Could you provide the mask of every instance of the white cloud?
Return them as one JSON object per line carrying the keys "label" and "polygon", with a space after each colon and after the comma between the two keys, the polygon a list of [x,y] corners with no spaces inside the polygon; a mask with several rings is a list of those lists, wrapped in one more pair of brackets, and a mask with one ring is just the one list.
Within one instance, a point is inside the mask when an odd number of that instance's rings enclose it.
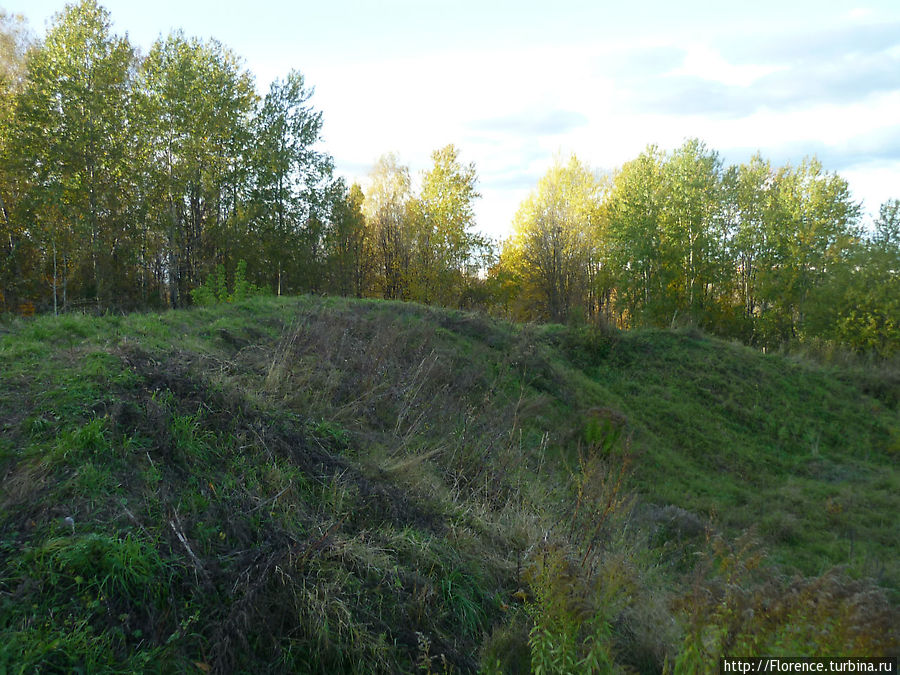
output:
{"label": "white cloud", "polygon": [[[633,93],[650,91],[661,78],[676,83],[687,77],[712,83],[749,97],[776,72],[779,86],[788,86],[790,73],[777,61],[762,65],[747,57],[735,64],[710,44],[653,40],[611,43],[426,53],[411,58],[373,59],[358,63],[319,63],[305,71],[308,83],[317,88],[313,104],[324,112],[326,149],[335,156],[337,169],[351,180],[364,178],[365,171],[382,153],[394,150],[415,175],[430,165],[430,152],[448,143],[456,143],[464,161],[475,161],[483,197],[476,210],[481,229],[494,237],[507,234],[518,204],[558,155],[574,152],[585,161],[601,169],[612,169],[637,155],[650,142],[671,150],[690,137],[699,137],[733,161],[742,161],[757,149],[774,161],[799,160],[807,153],[822,152],[833,158],[863,157],[874,149],[858,138],[862,129],[873,139],[894,129],[900,116],[900,90],[868,94],[865,100],[832,96],[830,102],[800,101],[784,109],[754,105],[727,117],[709,113],[703,100],[683,112],[660,104],[634,105]],[[893,168],[866,169],[857,161],[851,182],[857,196],[879,203],[890,196],[886,191]],[[276,68],[249,63],[263,85]],[[862,180],[872,179],[872,188],[862,188]]]}
{"label": "white cloud", "polygon": [[848,18],[855,21],[868,20],[874,15],[874,11],[870,8],[858,7],[850,10],[847,14]]}
{"label": "white cloud", "polygon": [[762,77],[782,69],[782,66],[749,64],[736,65],[726,61],[718,51],[709,46],[701,44],[693,44],[688,49],[681,66],[671,71],[670,76],[680,76],[697,77],[731,86],[747,87]]}
{"label": "white cloud", "polygon": [[890,199],[900,199],[900,161],[891,161],[875,163],[871,165],[845,170],[839,173],[848,181],[854,199],[864,201],[864,215],[869,219],[876,217],[881,204]]}

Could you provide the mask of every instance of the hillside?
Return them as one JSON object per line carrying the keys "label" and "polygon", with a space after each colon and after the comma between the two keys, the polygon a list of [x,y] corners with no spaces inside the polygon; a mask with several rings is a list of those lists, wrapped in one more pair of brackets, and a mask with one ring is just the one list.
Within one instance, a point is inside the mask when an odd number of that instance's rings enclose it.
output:
{"label": "hillside", "polygon": [[719,654],[896,654],[900,568],[896,516],[900,509],[900,382],[888,369],[830,368],[684,332],[651,331],[620,333],[515,324],[412,304],[306,297],[269,299],[157,314],[43,317],[0,327],[0,672],[413,672],[526,672],[531,668],[653,672],[716,669]]}

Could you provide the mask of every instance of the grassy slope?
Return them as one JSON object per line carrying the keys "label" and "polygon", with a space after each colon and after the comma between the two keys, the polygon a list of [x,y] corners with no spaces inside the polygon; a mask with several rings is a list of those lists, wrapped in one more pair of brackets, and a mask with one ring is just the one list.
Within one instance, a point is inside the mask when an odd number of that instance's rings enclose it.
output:
{"label": "grassy slope", "polygon": [[658,331],[625,336],[603,359],[583,365],[595,397],[620,408],[630,417],[642,457],[636,469],[641,489],[649,498],[706,514],[714,513],[720,523],[739,529],[755,525],[782,561],[813,575],[834,564],[849,565],[857,574],[880,574],[894,589],[900,587],[900,568],[883,569],[886,552],[897,547],[896,513],[900,485],[895,467],[900,445],[897,411],[820,368],[716,340]]}
{"label": "grassy slope", "polygon": [[[617,663],[652,672],[680,653],[690,629],[678,609],[710,527],[732,537],[751,527],[770,556],[767,579],[843,566],[842,578],[873,579],[895,599],[900,583],[895,515],[900,509],[897,394],[888,386],[874,399],[853,379],[787,359],[684,333],[644,332],[607,337],[556,327],[522,327],[413,305],[304,298],[259,299],[244,305],[125,317],[49,317],[14,325],[0,338],[0,668],[42,664],[50,669],[125,670],[413,670],[417,665],[473,670],[484,664],[515,670],[540,601],[517,605],[516,598],[541,591],[532,573],[552,543],[573,559],[592,560],[589,584],[621,589],[603,601],[612,630],[610,651]],[[611,453],[596,488],[609,504],[617,458],[629,453],[636,504],[596,531],[574,508],[595,476],[577,459],[588,431],[594,453]],[[844,646],[866,644],[856,633],[885,632],[871,611],[869,629],[847,607],[880,593],[870,582],[846,582],[828,596],[841,605]],[[775,628],[769,647],[814,644]],[[616,423],[599,431],[591,427],[596,410]],[[603,545],[585,544],[597,531]]]}

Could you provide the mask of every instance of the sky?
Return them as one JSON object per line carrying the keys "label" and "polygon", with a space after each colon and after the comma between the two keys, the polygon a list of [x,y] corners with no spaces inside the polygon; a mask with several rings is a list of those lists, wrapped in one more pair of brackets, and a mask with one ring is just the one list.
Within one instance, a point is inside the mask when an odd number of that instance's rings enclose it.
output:
{"label": "sky", "polygon": [[[827,169],[843,175],[869,215],[885,200],[900,197],[900,4],[897,0],[857,1],[757,0],[753,3],[645,0],[641,2],[494,0],[331,0],[286,2],[215,0],[100,0],[110,12],[115,30],[146,52],[156,38],[181,28],[187,35],[218,39],[243,58],[263,95],[271,81],[297,68],[316,91],[311,103],[323,113],[323,148],[333,156],[338,174],[361,183],[380,154],[394,151],[415,177],[429,167],[431,152],[453,142],[464,162],[475,162],[482,196],[475,209],[479,230],[493,237],[508,236],[518,205],[557,158],[573,153],[600,172],[613,171],[652,143],[668,151],[696,136],[718,151],[726,164],[746,162],[757,151],[777,165],[816,155]],[[38,36],[64,4],[58,0],[0,0],[3,10],[24,14]]]}

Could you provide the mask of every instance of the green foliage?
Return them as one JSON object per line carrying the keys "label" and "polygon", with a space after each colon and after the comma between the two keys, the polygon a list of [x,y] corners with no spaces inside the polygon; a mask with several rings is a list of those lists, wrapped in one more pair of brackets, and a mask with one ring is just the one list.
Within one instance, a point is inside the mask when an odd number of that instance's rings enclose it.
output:
{"label": "green foliage", "polygon": [[[28,235],[45,255],[28,274],[45,273],[52,278],[51,290],[54,310],[64,301],[62,289],[105,304],[111,302],[122,279],[115,276],[116,259],[130,260],[136,249],[135,232],[127,225],[128,199],[133,193],[119,182],[122,175],[129,175],[132,147],[127,137],[130,76],[135,56],[128,41],[112,34],[109,14],[92,0],[85,0],[68,6],[57,16],[40,47],[29,53],[25,82],[18,100],[11,151],[16,160],[13,168],[26,188],[12,218],[33,220],[36,226]],[[72,260],[77,258],[90,264],[76,267]]]}
{"label": "green foliage", "polygon": [[658,316],[665,316],[668,312],[666,296],[667,282],[663,275],[667,272],[663,264],[660,224],[665,196],[663,181],[664,155],[654,146],[650,146],[635,159],[625,164],[614,178],[608,198],[604,205],[607,228],[606,238],[607,246],[606,256],[612,267],[616,286],[615,303],[617,312],[625,325],[639,325],[656,322]]}
{"label": "green foliage", "polygon": [[[124,595],[139,600],[151,601],[164,572],[164,565],[155,548],[130,535],[120,538],[99,534],[87,534],[74,537],[53,539],[28,554],[25,559],[32,577],[57,592],[91,593],[100,596],[108,594]],[[94,601],[95,607],[99,608],[101,603]]]}
{"label": "green foliage", "polygon": [[[732,545],[717,537],[712,539],[704,559],[696,569],[692,589],[677,603],[687,625],[683,644],[674,663],[674,673],[716,673],[721,656],[742,654],[764,654],[776,656],[814,656],[834,653],[887,654],[897,639],[891,634],[892,611],[883,595],[860,584],[845,580],[830,571],[816,578],[788,581],[759,574],[763,557],[751,537],[745,535]],[[864,629],[859,625],[859,613],[866,613],[872,622]]]}
{"label": "green foliage", "polygon": [[65,310],[90,304],[98,309],[181,304],[220,261],[232,272],[238,252],[243,251],[255,276],[236,286],[237,298],[252,294],[251,284],[278,286],[279,291],[315,288],[323,274],[318,268],[322,229],[331,212],[331,158],[314,149],[321,127],[321,115],[308,106],[311,92],[297,71],[274,83],[268,96],[260,102],[250,73],[243,69],[237,56],[215,40],[190,39],[178,32],[158,40],[145,55],[136,55],[126,39],[112,34],[110,15],[93,0],[81,0],[55,16],[44,40],[22,57],[30,40],[15,27],[0,30],[4,52],[0,89],[0,217],[5,259],[0,278],[0,307],[5,311]]}
{"label": "green foliage", "polygon": [[225,266],[221,264],[217,265],[215,273],[208,276],[206,282],[191,291],[191,296],[194,304],[200,306],[207,306],[225,302],[240,302],[252,297],[264,294],[265,290],[250,282],[247,277],[247,264],[243,259],[238,261],[234,274],[234,279],[231,293],[228,289]]}
{"label": "green foliage", "polygon": [[350,446],[351,438],[349,431],[341,426],[332,422],[326,420],[322,420],[314,426],[314,433],[320,437],[326,439],[339,449],[344,449]]}
{"label": "green foliage", "polygon": [[601,190],[600,182],[591,170],[573,155],[565,165],[559,160],[541,180],[532,194],[521,206],[516,216],[514,237],[510,241],[505,256],[526,284],[525,291],[546,317],[555,322],[568,321],[579,306],[594,314],[599,310],[594,283],[598,258],[599,213]]}
{"label": "green foliage", "polygon": [[332,159],[315,148],[322,126],[322,115],[309,104],[313,92],[299,72],[293,69],[283,80],[276,79],[256,111],[252,126],[254,140],[248,154],[254,177],[250,202],[247,207],[255,221],[254,234],[244,248],[245,254],[255,249],[258,255],[252,262],[257,277],[281,294],[308,290],[321,291],[325,277],[322,242],[330,208],[341,185],[331,183]]}
{"label": "green foliage", "polygon": [[334,202],[331,227],[327,229],[325,236],[325,246],[327,258],[327,266],[331,288],[343,296],[363,297],[371,285],[371,247],[373,242],[368,238],[366,220],[362,210],[365,197],[360,186],[355,183],[348,189],[341,183]]}
{"label": "green foliage", "polygon": [[412,194],[408,167],[401,165],[394,154],[385,154],[377,161],[370,174],[370,186],[363,204],[363,212],[366,218],[371,240],[373,277],[376,291],[385,299],[404,299],[409,297],[410,270],[412,262],[413,239],[416,221],[419,216],[417,203]]}
{"label": "green foliage", "polygon": [[243,260],[239,260],[236,266],[234,279],[233,292],[229,299],[234,302],[241,302],[255,295],[261,294],[262,290],[250,282],[247,278],[247,263]]}
{"label": "green foliage", "polygon": [[611,629],[605,607],[592,605],[592,589],[581,586],[583,582],[576,569],[564,557],[560,551],[551,549],[543,552],[535,564],[536,568],[531,574],[534,600],[527,608],[534,623],[529,634],[529,645],[531,652],[531,671],[537,675],[588,673],[615,673],[611,651]]}
{"label": "green foliage", "polygon": [[768,349],[822,342],[887,358],[898,351],[898,202],[886,201],[869,237],[860,228],[861,205],[853,200],[847,181],[812,158],[775,168],[758,154],[742,165],[726,166],[717,152],[695,138],[668,152],[652,146],[605,178],[573,156],[553,166],[518,209],[512,236],[499,257],[493,243],[474,232],[477,171],[452,143],[435,151],[417,194],[409,171],[394,155],[385,155],[373,166],[368,194],[333,177],[333,159],[318,149],[324,119],[311,105],[313,89],[296,69],[273,82],[263,98],[237,55],[217,41],[190,38],[177,31],[156,41],[144,56],[112,30],[112,17],[94,0],[79,0],[55,15],[42,41],[34,41],[21,19],[0,13],[0,312],[33,313],[211,304],[244,299],[270,287],[275,293],[328,292],[487,310],[519,319],[634,328],[693,326]]}
{"label": "green foliage", "polygon": [[471,231],[474,224],[474,202],[481,196],[476,190],[477,175],[474,164],[462,165],[459,159],[459,152],[455,146],[449,145],[432,153],[433,168],[423,173],[420,197],[421,215],[414,234],[413,253],[413,273],[411,281],[411,298],[422,302],[458,306],[468,281],[478,273],[478,261],[475,255],[477,248],[484,245],[482,239]]}
{"label": "green foliage", "polygon": [[482,602],[481,593],[476,580],[458,570],[452,570],[441,581],[441,589],[444,600],[450,610],[453,623],[466,633],[475,636],[480,635],[485,626],[486,617]]}
{"label": "green foliage", "polygon": [[106,426],[104,418],[95,418],[73,431],[64,432],[58,436],[54,456],[61,462],[75,462],[89,460],[108,461],[111,457],[111,447],[107,438]]}
{"label": "green foliage", "polygon": [[109,633],[97,632],[87,619],[68,618],[56,622],[48,617],[37,623],[29,630],[6,635],[8,641],[0,646],[0,667],[7,668],[9,673],[27,673],[29,668],[37,668],[60,672],[75,672],[112,673],[125,671],[130,672],[163,672],[169,664],[159,649],[148,649],[135,652],[125,659],[116,659],[114,654],[123,648],[124,640]]}
{"label": "green foliage", "polygon": [[[191,296],[194,304],[198,306],[208,306],[213,305],[219,302],[217,295],[214,289],[216,285],[214,278],[210,276],[205,284],[199,286],[191,291]],[[219,266],[221,268],[224,276],[224,266]]]}
{"label": "green foliage", "polygon": [[600,241],[607,243],[605,260],[614,290],[614,307],[620,324],[667,326],[683,323],[699,325],[725,335],[770,346],[826,334],[809,316],[829,303],[819,290],[835,278],[855,238],[860,209],[851,197],[846,180],[825,171],[817,159],[805,160],[796,168],[788,165],[777,170],[757,155],[748,164],[723,168],[719,155],[697,140],[690,140],[668,155],[652,146],[617,173],[605,205],[607,226]]}
{"label": "green foliage", "polygon": [[593,414],[586,420],[584,431],[584,441],[591,452],[600,455],[609,455],[616,446],[621,437],[622,431],[622,423],[614,412],[610,415],[602,414],[606,411],[597,411],[601,414]]}
{"label": "green foliage", "polygon": [[[33,42],[33,36],[31,36],[24,16],[9,13],[5,10],[0,10],[0,93],[4,98],[3,104],[7,104],[6,98],[8,94],[16,92],[21,86],[26,74],[26,52]],[[3,113],[8,113],[4,108]]]}
{"label": "green foliage", "polygon": [[[587,455],[580,451],[578,467],[570,476],[574,493],[573,504],[564,536],[565,545],[545,543],[526,573],[534,599],[525,605],[533,623],[529,635],[532,673],[618,673],[615,663],[611,620],[621,608],[638,601],[634,598],[623,598],[632,583],[616,556],[606,557],[602,552],[617,524],[629,511],[624,481],[628,468],[627,443],[619,443],[621,427],[605,429],[597,439],[588,445]],[[614,462],[609,455],[615,446],[620,455]]]}
{"label": "green foliage", "polygon": [[0,236],[6,244],[4,254],[6,264],[0,265],[0,314],[18,310],[18,293],[28,290],[28,281],[20,272],[33,264],[36,252],[34,242],[30,241],[28,225],[11,216],[17,208],[17,199],[22,187],[16,170],[17,159],[15,147],[16,111],[27,71],[26,64],[26,54],[33,46],[33,39],[23,16],[11,14],[0,8]]}
{"label": "green foliage", "polygon": [[236,55],[216,41],[203,42],[174,33],[156,41],[142,62],[137,83],[137,110],[145,124],[142,149],[146,154],[146,182],[150,188],[150,203],[146,205],[153,225],[154,244],[170,269],[168,291],[170,304],[177,306],[190,289],[196,286],[202,271],[211,269],[214,263],[207,240],[238,239],[242,234],[242,224],[238,219],[241,212],[235,198],[248,173],[245,150],[250,134],[249,123],[256,101],[252,76],[241,69]]}
{"label": "green foliage", "polygon": [[520,617],[518,611],[508,622],[496,625],[492,633],[485,642],[482,649],[480,672],[486,675],[501,675],[505,673],[531,673],[531,649],[529,641],[529,628],[527,622]]}
{"label": "green foliage", "polygon": [[175,414],[171,417],[170,426],[175,447],[181,459],[186,462],[197,461],[205,461],[214,449],[215,445],[215,436],[201,426],[199,413],[192,415],[181,415]]}
{"label": "green foliage", "polygon": [[900,351],[900,269],[899,202],[894,200],[883,204],[871,237],[856,242],[849,248],[844,258],[834,265],[832,272],[816,291],[808,314],[809,334],[855,352],[874,354],[887,359]]}
{"label": "green foliage", "polygon": [[[159,650],[151,649],[130,651],[129,643],[140,644],[142,630],[134,629],[133,634],[125,634],[130,613],[151,610],[161,601],[168,576],[167,567],[153,545],[130,534],[120,537],[91,533],[48,539],[22,556],[14,573],[41,589],[34,609],[39,618],[15,624],[0,623],[4,638],[0,647],[0,665],[18,669],[10,672],[25,672],[27,668],[74,669],[84,668],[93,672],[110,672],[123,665],[133,668],[151,668]],[[111,627],[106,624],[111,609],[121,613]],[[7,617],[21,616],[22,610],[3,607]],[[125,659],[117,659],[121,654],[129,654]]]}

